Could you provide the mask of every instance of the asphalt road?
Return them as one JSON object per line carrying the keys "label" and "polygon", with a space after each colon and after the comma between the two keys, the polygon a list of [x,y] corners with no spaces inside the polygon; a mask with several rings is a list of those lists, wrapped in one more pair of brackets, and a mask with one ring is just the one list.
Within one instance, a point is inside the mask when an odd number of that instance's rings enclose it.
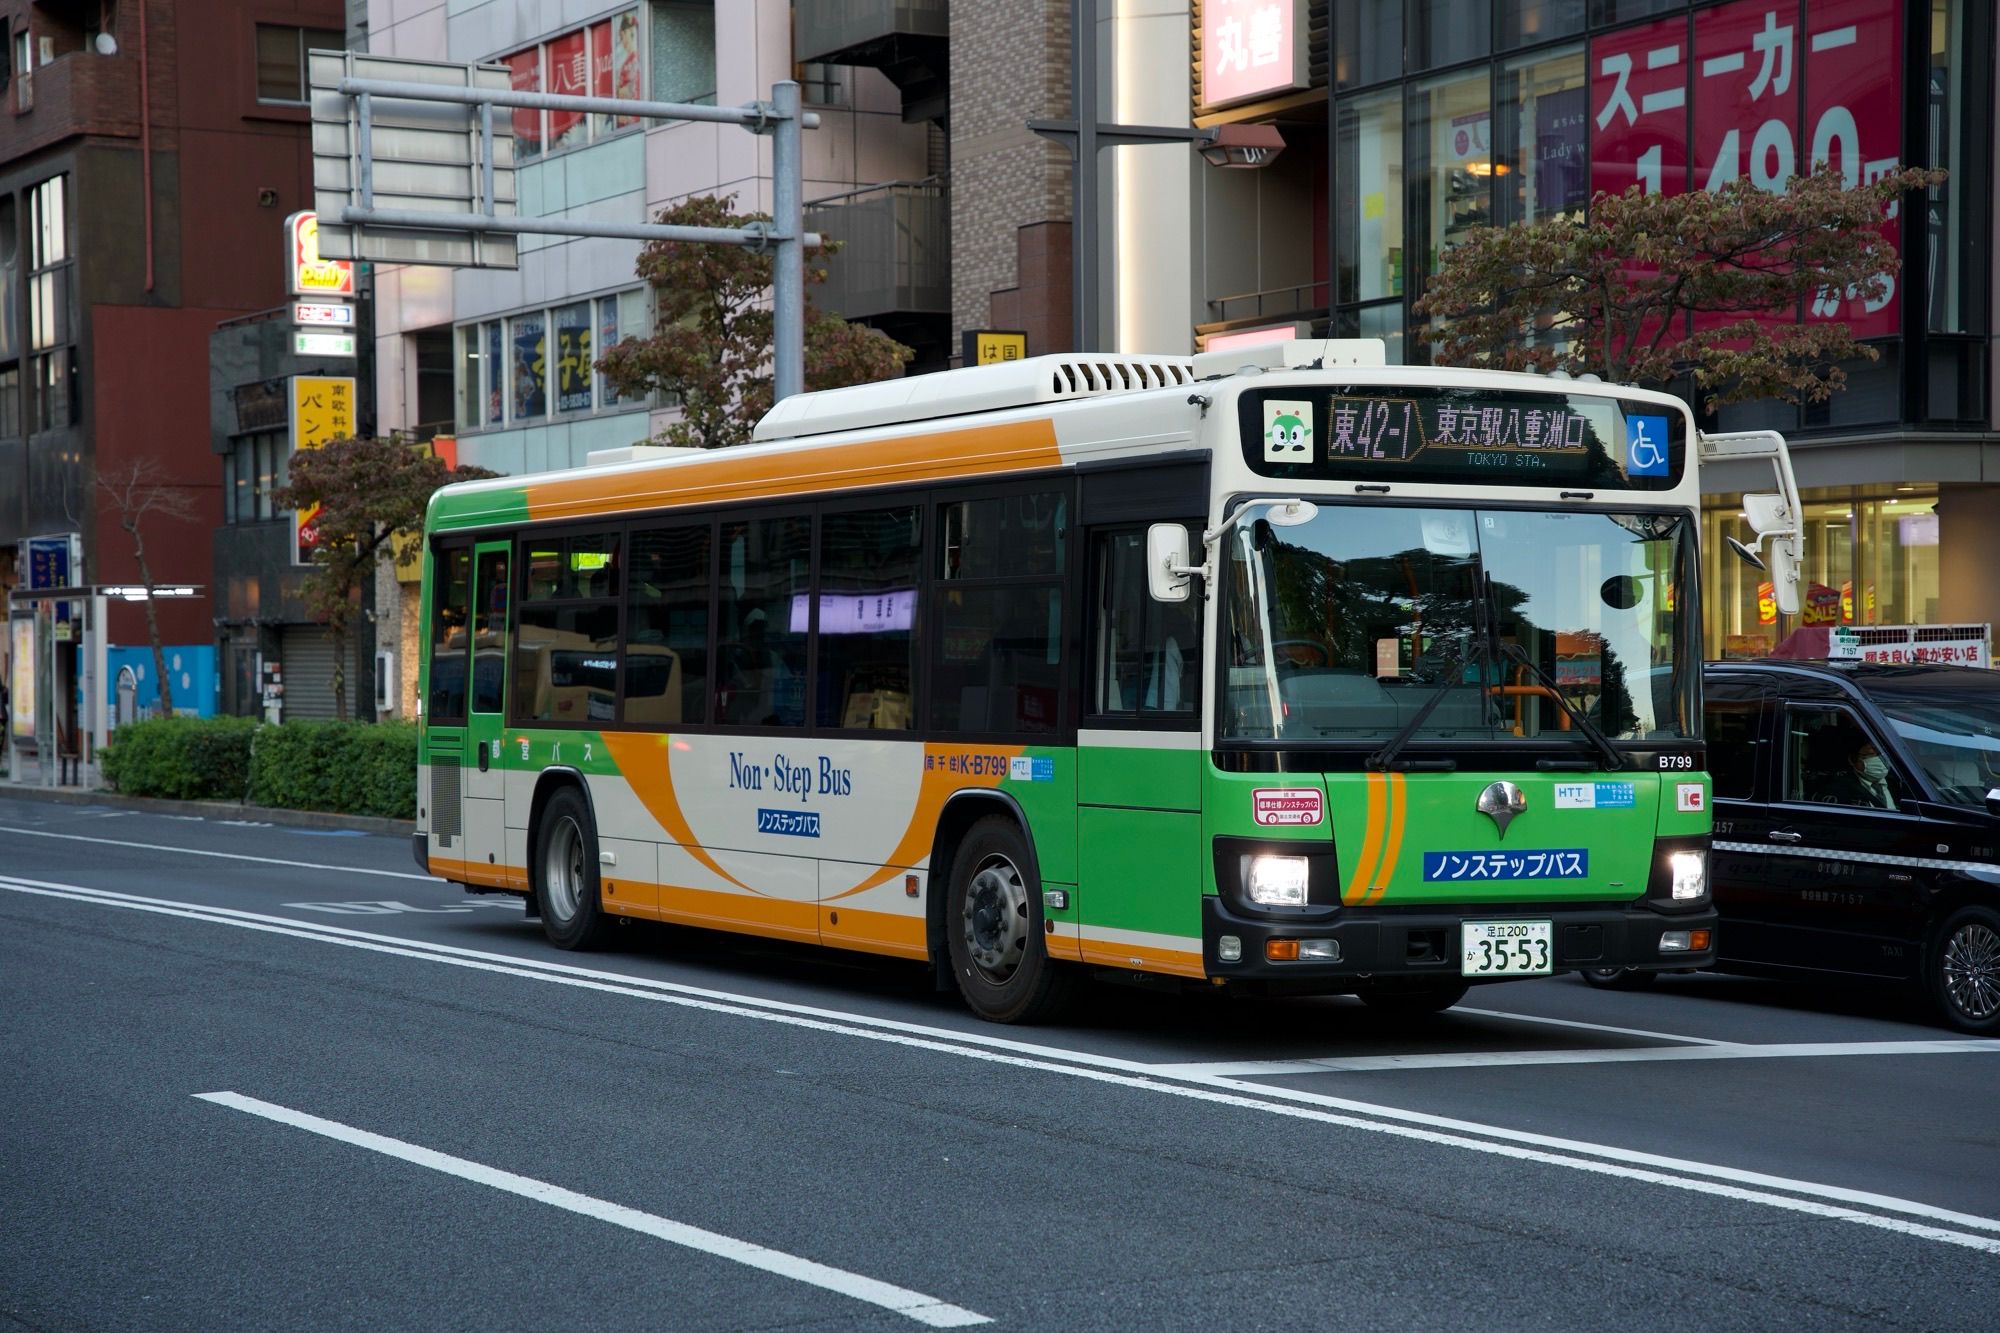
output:
{"label": "asphalt road", "polygon": [[28,1328],[764,1328],[1366,1326],[1410,1327],[1991,1328],[2000,1291],[2000,1045],[1947,1034],[1896,992],[1806,990],[1722,977],[1674,978],[1648,994],[1597,993],[1571,977],[1482,988],[1445,1016],[1395,1022],[1346,999],[1266,1002],[1100,988],[1063,1028],[982,1025],[912,967],[666,928],[632,927],[598,955],[555,951],[510,900],[472,899],[415,871],[403,841],[2,799],[0,834],[0,1325]]}

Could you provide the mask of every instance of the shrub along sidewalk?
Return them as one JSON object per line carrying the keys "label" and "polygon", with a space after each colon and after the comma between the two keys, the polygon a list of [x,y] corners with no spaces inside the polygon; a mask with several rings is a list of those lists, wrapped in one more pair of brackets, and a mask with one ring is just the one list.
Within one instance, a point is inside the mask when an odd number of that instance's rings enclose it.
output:
{"label": "shrub along sidewalk", "polygon": [[417,731],[410,723],[293,721],[271,726],[244,717],[149,719],[118,728],[100,759],[105,780],[114,791],[132,796],[253,803],[264,806],[410,820],[415,816]]}

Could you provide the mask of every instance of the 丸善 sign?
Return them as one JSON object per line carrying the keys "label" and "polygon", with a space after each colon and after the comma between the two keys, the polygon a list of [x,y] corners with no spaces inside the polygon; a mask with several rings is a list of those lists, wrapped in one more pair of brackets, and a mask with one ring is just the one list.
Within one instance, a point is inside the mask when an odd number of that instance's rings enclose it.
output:
{"label": "\u4e38\u5584 sign", "polygon": [[1204,105],[1214,107],[1304,87],[1308,84],[1305,8],[1304,0],[1203,0],[1199,25],[1201,100]]}
{"label": "\u4e38\u5584 sign", "polygon": [[[356,427],[354,377],[294,376],[291,381],[291,429],[293,454],[320,446],[332,440],[353,437]],[[323,507],[316,506],[309,510],[295,510],[295,557],[298,563],[309,563],[320,539],[317,523]]]}

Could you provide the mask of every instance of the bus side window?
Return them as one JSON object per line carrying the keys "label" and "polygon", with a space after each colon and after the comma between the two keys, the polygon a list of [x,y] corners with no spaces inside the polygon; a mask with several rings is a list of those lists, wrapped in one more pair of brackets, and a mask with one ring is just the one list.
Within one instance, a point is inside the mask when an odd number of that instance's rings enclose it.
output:
{"label": "bus side window", "polygon": [[621,720],[638,726],[707,721],[709,628],[710,528],[704,523],[694,526],[634,530],[631,539]]}
{"label": "bus side window", "polygon": [[513,692],[509,711],[513,720],[589,725],[615,720],[620,659],[619,538],[617,534],[580,534],[566,537],[534,537],[521,544],[527,574],[513,655]]}
{"label": "bus side window", "polygon": [[957,733],[1044,734],[1062,729],[1065,668],[1062,658],[1064,627],[1062,588],[1067,559],[1070,496],[1065,490],[1043,490],[940,504],[941,581],[936,585],[938,633],[930,696],[931,724],[938,730]]}
{"label": "bus side window", "polygon": [[912,724],[914,629],[918,619],[918,587],[922,547],[919,506],[903,505],[888,508],[824,513],[821,520],[818,605],[818,726],[906,731]]}
{"label": "bus side window", "polygon": [[806,514],[771,518],[727,521],[722,526],[722,547],[726,564],[720,588],[714,722],[751,726],[803,726],[806,716],[807,599],[810,588],[813,520]]}

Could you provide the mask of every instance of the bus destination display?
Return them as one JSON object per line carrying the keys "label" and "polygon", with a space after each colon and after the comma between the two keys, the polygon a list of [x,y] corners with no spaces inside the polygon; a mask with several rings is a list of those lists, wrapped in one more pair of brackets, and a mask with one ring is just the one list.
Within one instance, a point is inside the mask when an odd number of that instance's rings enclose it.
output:
{"label": "bus destination display", "polygon": [[1670,486],[1680,473],[1681,425],[1678,413],[1642,411],[1612,398],[1573,394],[1405,389],[1365,392],[1337,390],[1304,396],[1279,390],[1245,395],[1243,417],[1246,461],[1265,475],[1291,478],[1345,476],[1409,480],[1533,484],[1542,481],[1654,490]]}

